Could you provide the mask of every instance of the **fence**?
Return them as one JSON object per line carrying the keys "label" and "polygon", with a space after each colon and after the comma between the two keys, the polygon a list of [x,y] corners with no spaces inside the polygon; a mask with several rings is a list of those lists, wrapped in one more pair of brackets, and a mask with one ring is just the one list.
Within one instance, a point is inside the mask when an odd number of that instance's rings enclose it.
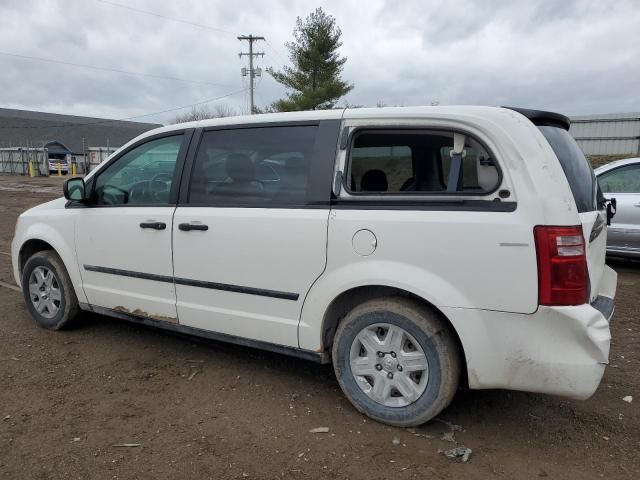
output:
{"label": "fence", "polygon": [[32,162],[35,175],[47,176],[49,174],[47,161],[48,157],[47,149],[2,148],[0,151],[0,174],[19,175],[29,175],[29,162]]}
{"label": "fence", "polygon": [[640,153],[640,112],[634,113],[592,115],[572,117],[570,132],[587,155],[628,155]]}

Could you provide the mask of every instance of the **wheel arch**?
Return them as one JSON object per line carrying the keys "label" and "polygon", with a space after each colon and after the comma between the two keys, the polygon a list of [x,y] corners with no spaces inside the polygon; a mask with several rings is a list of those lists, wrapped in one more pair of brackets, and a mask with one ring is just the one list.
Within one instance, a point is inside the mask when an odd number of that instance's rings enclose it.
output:
{"label": "wheel arch", "polygon": [[15,258],[14,270],[17,280],[21,286],[22,272],[27,261],[32,255],[38,252],[46,250],[50,250],[56,253],[64,265],[69,276],[77,298],[80,303],[88,303],[82,285],[82,279],[77,263],[75,251],[75,244],[73,234],[73,223],[70,227],[68,232],[60,232],[39,222],[32,225],[28,226],[20,236],[22,242],[17,250],[17,258]]}
{"label": "wheel arch", "polygon": [[18,263],[19,273],[21,277],[25,265],[28,259],[35,254],[41,251],[49,250],[53,251],[60,256],[54,247],[49,243],[41,239],[37,238],[33,238],[26,241],[21,245],[18,256]]}
{"label": "wheel arch", "polygon": [[467,385],[467,362],[463,344],[455,327],[445,314],[432,303],[420,296],[407,290],[401,288],[383,285],[362,285],[343,291],[332,300],[325,312],[322,321],[321,335],[322,339],[321,350],[330,352],[334,337],[338,326],[346,314],[356,305],[372,299],[384,297],[400,297],[410,299],[425,306],[434,312],[445,324],[455,343],[460,357],[463,373],[460,384]]}

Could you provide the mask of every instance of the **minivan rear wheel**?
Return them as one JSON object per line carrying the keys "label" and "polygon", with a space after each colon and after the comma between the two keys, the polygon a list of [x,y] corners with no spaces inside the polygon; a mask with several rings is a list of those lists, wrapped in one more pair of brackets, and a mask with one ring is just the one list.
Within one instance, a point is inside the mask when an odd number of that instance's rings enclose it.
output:
{"label": "minivan rear wheel", "polygon": [[54,330],[59,330],[68,326],[77,316],[79,311],[78,302],[71,281],[62,261],[55,252],[48,250],[38,252],[31,256],[25,264],[22,274],[22,288],[28,310],[37,325],[43,328]]}
{"label": "minivan rear wheel", "polygon": [[390,297],[371,300],[355,307],[344,318],[337,329],[332,351],[332,356],[335,373],[343,391],[357,410],[378,421],[392,425],[404,427],[420,425],[438,415],[451,401],[456,391],[460,376],[460,358],[454,338],[445,324],[432,309],[413,300],[399,297]]}

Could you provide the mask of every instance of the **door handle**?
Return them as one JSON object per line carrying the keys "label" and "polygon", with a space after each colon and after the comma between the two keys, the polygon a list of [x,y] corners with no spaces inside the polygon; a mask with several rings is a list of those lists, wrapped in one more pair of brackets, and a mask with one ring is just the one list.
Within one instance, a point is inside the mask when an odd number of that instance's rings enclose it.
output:
{"label": "door handle", "polygon": [[640,202],[638,202],[633,205],[636,207],[640,207]]}
{"label": "door handle", "polygon": [[178,226],[179,230],[184,231],[192,231],[190,230],[204,231],[208,230],[208,226],[204,224],[196,223],[180,223]]}
{"label": "door handle", "polygon": [[147,229],[163,230],[166,229],[166,224],[167,223],[150,220],[145,222],[140,223],[140,228]]}

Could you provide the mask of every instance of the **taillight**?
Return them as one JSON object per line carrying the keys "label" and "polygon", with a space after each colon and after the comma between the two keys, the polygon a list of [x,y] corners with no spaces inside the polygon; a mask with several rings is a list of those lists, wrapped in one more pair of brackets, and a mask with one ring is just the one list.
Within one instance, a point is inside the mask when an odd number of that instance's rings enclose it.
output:
{"label": "taillight", "polygon": [[553,306],[577,305],[587,303],[588,299],[588,287],[589,283],[585,249],[585,243],[581,226],[562,227],[554,226],[535,226],[534,233],[538,265],[539,287],[539,304]]}

